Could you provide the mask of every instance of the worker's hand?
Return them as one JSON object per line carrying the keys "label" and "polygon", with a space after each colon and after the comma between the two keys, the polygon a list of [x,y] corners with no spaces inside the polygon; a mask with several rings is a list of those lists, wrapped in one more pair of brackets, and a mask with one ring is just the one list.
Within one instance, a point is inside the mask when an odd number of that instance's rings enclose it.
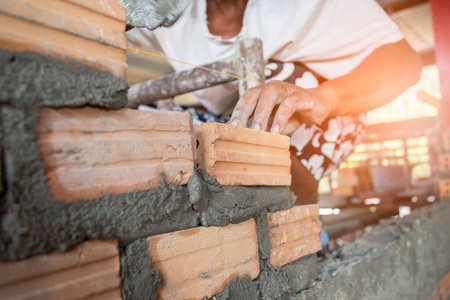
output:
{"label": "worker's hand", "polygon": [[252,129],[266,131],[273,112],[274,114],[273,120],[270,131],[274,133],[284,133],[288,123],[292,123],[292,119],[298,119],[297,124],[303,123],[310,124],[320,124],[331,113],[331,103],[324,100],[324,96],[319,89],[303,89],[293,84],[280,81],[272,81],[247,90],[238,102],[234,110],[229,123],[234,126],[247,127],[247,123],[250,116],[254,113]]}

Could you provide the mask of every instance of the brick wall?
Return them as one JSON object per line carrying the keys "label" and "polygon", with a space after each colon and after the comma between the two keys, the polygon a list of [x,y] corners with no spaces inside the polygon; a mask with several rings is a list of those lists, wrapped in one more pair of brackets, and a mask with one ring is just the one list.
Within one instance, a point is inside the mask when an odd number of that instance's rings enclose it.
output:
{"label": "brick wall", "polygon": [[120,278],[119,253],[116,240],[107,240],[97,241],[93,240],[84,242],[68,249],[67,252],[55,252],[13,262],[0,263],[0,299],[84,299],[90,297],[104,297],[104,299],[121,299],[120,292]]}
{"label": "brick wall", "polygon": [[0,3],[0,84],[0,113],[3,187],[0,204],[1,221],[0,240],[0,299],[199,299],[216,296],[220,299],[282,299],[290,297],[311,285],[319,270],[315,254],[321,247],[319,234],[321,229],[317,205],[293,206],[295,198],[289,188],[291,179],[288,137],[225,125],[211,124],[194,127],[189,115],[175,112],[148,112],[125,109],[128,84],[124,81],[125,63],[125,13],[119,0],[57,0],[48,2],[43,0],[8,0]]}

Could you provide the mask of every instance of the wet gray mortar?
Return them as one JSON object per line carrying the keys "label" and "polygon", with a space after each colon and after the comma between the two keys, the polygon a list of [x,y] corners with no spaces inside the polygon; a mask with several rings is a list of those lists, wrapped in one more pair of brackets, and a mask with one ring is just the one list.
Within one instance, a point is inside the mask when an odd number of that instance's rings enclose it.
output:
{"label": "wet gray mortar", "polygon": [[152,270],[152,259],[148,250],[149,245],[146,239],[139,239],[124,247],[120,247],[120,253],[121,275],[122,280],[121,285],[122,300],[133,299],[143,299],[156,300],[157,298],[156,289],[162,286],[163,282],[157,270]]}
{"label": "wet gray mortar", "polygon": [[45,57],[33,52],[15,52],[0,50],[0,106],[2,146],[2,169],[4,189],[0,202],[1,223],[0,240],[0,260],[14,260],[38,254],[46,253],[54,249],[63,250],[83,240],[116,237],[123,246],[137,239],[157,234],[200,226],[220,226],[244,221],[262,213],[271,212],[292,207],[295,199],[288,187],[223,187],[203,171],[196,172],[187,185],[166,184],[161,173],[162,186],[155,189],[78,201],[68,204],[52,201],[48,191],[47,180],[44,174],[45,166],[41,160],[35,131],[39,107],[43,106],[54,107],[81,107],[87,105],[115,109],[123,108],[127,104],[126,93],[129,84],[119,78],[86,65]]}

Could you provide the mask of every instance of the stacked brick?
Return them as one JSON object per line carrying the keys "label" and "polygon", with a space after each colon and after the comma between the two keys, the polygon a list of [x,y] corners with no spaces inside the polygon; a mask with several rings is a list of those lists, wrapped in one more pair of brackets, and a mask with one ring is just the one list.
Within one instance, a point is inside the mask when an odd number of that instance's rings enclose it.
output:
{"label": "stacked brick", "polygon": [[446,300],[450,299],[450,272],[449,272],[440,280],[439,285],[439,293],[441,297],[442,300]]}
{"label": "stacked brick", "polygon": [[153,262],[153,267],[158,270],[164,281],[164,286],[157,291],[158,295],[161,299],[201,299],[205,297],[210,297],[221,292],[229,282],[236,278],[241,278],[248,276],[254,280],[259,274],[258,248],[256,222],[252,219],[238,224],[234,224],[223,227],[212,227],[206,228],[202,227],[155,236],[147,238],[149,249]]}
{"label": "stacked brick", "polygon": [[442,140],[442,146],[443,152],[450,152],[450,131],[447,131],[442,133],[442,137],[441,142]]}
{"label": "stacked brick", "polygon": [[289,137],[285,136],[272,134],[267,132],[259,132],[244,128],[238,128],[222,124],[212,123],[195,126],[195,130],[198,143],[198,168],[204,170],[218,181],[221,185],[245,185],[250,186],[257,185],[280,186],[289,186],[291,182],[289,149],[290,145]]}
{"label": "stacked brick", "polygon": [[337,170],[337,178],[332,178],[331,187],[331,192],[333,196],[342,197],[340,196],[349,197],[354,195],[357,190],[358,186],[361,184],[358,177],[356,168],[344,168]]}
{"label": "stacked brick", "polygon": [[118,1],[101,0],[97,1],[83,0],[53,1],[41,0],[5,0],[0,3],[0,43],[2,48],[18,51],[35,51],[43,54],[65,59],[73,59],[107,71],[125,80],[126,60],[126,48],[127,42],[123,33],[125,25],[124,21],[126,17],[124,9]]}
{"label": "stacked brick", "polygon": [[[148,112],[125,109],[127,83],[123,80],[126,66],[125,11],[118,0],[56,0],[52,1],[8,0],[0,3],[0,109],[3,183],[0,205],[2,227],[0,231],[0,299],[167,299],[200,299],[222,293],[231,293],[235,283],[247,284],[257,297],[268,295],[264,288],[284,278],[285,264],[291,264],[290,270],[304,268],[305,263],[314,264],[311,254],[320,250],[318,206],[292,207],[295,199],[289,189],[291,179],[290,168],[289,137],[217,124],[202,125],[195,128],[189,115],[175,112]],[[263,246],[262,240],[270,241]]]}
{"label": "stacked brick", "polygon": [[[275,271],[283,274],[285,265],[298,261],[315,253],[321,249],[320,231],[321,227],[318,217],[318,205],[306,205],[265,215],[263,221],[269,226],[264,226],[253,219],[237,224],[232,224],[220,227],[201,227],[153,236],[133,242],[129,247],[134,248],[135,242],[143,243],[147,246],[141,248],[141,252],[150,253],[148,264],[158,271],[162,283],[156,291],[159,299],[201,299],[221,293],[234,279],[247,279],[246,289],[257,289],[261,286],[271,286],[271,291],[262,290],[255,299],[259,298],[261,293],[264,298],[270,298],[280,292],[272,286],[280,286],[279,277],[270,275]],[[268,263],[261,259],[262,246],[260,241],[270,236]],[[142,261],[123,259],[122,268],[138,270]],[[291,270],[297,268],[305,268],[306,260],[297,265],[288,266]],[[140,285],[155,285],[154,278],[149,278],[147,282]],[[136,289],[129,297],[133,298],[140,294]],[[310,279],[307,279],[303,288],[308,285]],[[314,279],[314,271],[310,276]],[[134,254],[130,256],[145,256]]]}
{"label": "stacked brick", "polygon": [[269,235],[271,243],[270,258],[270,264],[275,268],[277,268],[306,255],[318,252],[321,248],[321,241],[320,237],[321,225],[319,218],[319,211],[317,205],[305,205],[303,206],[296,206],[292,209],[268,214],[267,219],[268,219]]}
{"label": "stacked brick", "polygon": [[439,185],[440,197],[450,197],[450,178],[448,178],[444,177],[439,179]]}
{"label": "stacked brick", "polygon": [[0,263],[0,299],[120,299],[120,275],[119,254],[116,240],[100,240],[98,241],[87,241],[70,248],[65,253],[55,252],[13,262]]}
{"label": "stacked brick", "polygon": [[442,145],[441,149],[443,150],[439,157],[439,166],[440,174],[439,185],[439,189],[440,197],[450,197],[450,133],[445,131],[442,135]]}
{"label": "stacked brick", "polygon": [[80,199],[89,199],[111,194],[118,194],[151,189],[161,185],[160,174],[164,172],[166,181],[185,185],[194,172],[194,140],[190,118],[186,114],[171,112],[148,112],[125,109],[117,111],[108,111],[86,107],[78,109],[63,108],[59,109],[42,108],[40,112],[37,130],[42,158],[46,165],[46,175],[49,179],[50,193],[55,200],[70,202]]}

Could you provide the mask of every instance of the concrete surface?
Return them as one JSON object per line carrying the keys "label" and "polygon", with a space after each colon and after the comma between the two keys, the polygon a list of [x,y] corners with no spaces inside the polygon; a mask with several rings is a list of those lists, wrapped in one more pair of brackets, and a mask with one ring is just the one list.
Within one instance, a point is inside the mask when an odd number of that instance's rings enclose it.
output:
{"label": "concrete surface", "polygon": [[449,232],[450,224],[450,199],[446,198],[433,205],[418,209],[409,216],[402,218],[381,220],[379,227],[352,243],[345,244],[320,264],[320,273],[317,280],[312,283],[308,289],[289,299],[427,299],[438,287],[439,281],[450,269],[450,236]]}

